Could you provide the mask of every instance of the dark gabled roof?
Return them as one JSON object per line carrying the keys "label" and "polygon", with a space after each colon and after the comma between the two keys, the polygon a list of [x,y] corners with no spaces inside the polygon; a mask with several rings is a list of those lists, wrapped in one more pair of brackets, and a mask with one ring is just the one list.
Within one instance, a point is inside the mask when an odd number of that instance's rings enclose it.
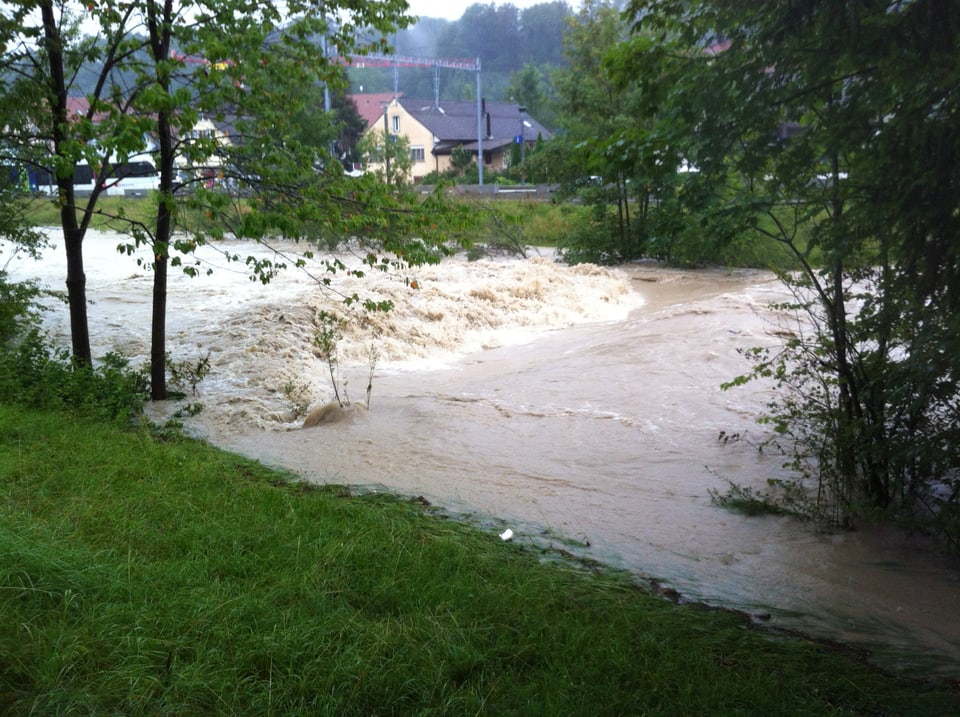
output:
{"label": "dark gabled roof", "polygon": [[[455,102],[441,101],[439,108],[430,100],[423,100],[402,98],[398,101],[406,111],[438,138],[438,150],[441,146],[452,147],[463,145],[466,150],[471,143],[475,151],[478,133],[477,106],[475,102]],[[521,117],[524,122],[523,135],[527,142],[535,141],[539,135],[547,139],[553,134],[528,114],[521,115],[519,105],[515,104],[483,102],[484,115],[482,120],[485,149],[492,149],[512,143],[514,137],[520,135]]]}

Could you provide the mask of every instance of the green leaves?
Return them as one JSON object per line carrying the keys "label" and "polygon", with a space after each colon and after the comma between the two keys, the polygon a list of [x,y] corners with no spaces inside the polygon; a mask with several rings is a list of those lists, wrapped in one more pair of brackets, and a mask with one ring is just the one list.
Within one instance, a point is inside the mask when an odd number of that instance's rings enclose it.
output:
{"label": "green leaves", "polygon": [[[344,86],[343,72],[335,57],[383,48],[384,38],[409,24],[404,0],[339,0],[333,4],[300,0],[280,4],[263,0],[206,0],[202,2],[137,0],[123,3],[27,3],[43,13],[16,10],[16,24],[0,18],[4,76],[15,80],[4,88],[0,120],[20,161],[53,170],[59,181],[61,218],[67,243],[75,349],[82,360],[90,360],[82,277],[82,240],[104,188],[118,179],[115,170],[137,154],[148,152],[160,176],[154,222],[116,212],[111,218],[131,235],[123,250],[150,243],[155,282],[152,392],[162,398],[165,289],[168,264],[196,276],[197,265],[168,252],[171,245],[186,257],[206,235],[216,239],[227,234],[262,241],[276,235],[311,240],[317,247],[336,248],[346,241],[359,241],[403,264],[429,261],[442,252],[444,215],[439,201],[427,228],[418,197],[378,185],[346,179],[330,148],[340,128],[322,111],[318,81],[333,89]],[[74,169],[82,159],[98,175],[88,199],[73,192]],[[253,279],[267,282],[288,263],[253,259],[247,262]],[[82,37],[70,13],[82,14],[97,37]],[[387,306],[373,300],[369,306],[379,311]],[[86,108],[73,99],[83,95]]]}
{"label": "green leaves", "polygon": [[[960,8],[948,3],[779,3],[636,0],[629,5],[635,35],[606,53],[605,65],[622,97],[637,96],[642,120],[594,144],[611,164],[634,162],[631,176],[638,180],[644,156],[684,157],[700,170],[657,196],[673,216],[671,260],[697,246],[690,228],[743,251],[753,237],[776,241],[791,257],[800,274],[784,275],[799,297],[788,309],[799,314],[804,330],[786,339],[778,354],[750,353],[754,371],[725,385],[736,386],[753,377],[775,380],[781,392],[771,414],[772,425],[793,440],[794,465],[816,477],[833,519],[846,524],[863,499],[891,512],[948,516],[960,493],[945,501],[934,488],[947,479],[946,465],[958,465],[956,406],[943,398],[957,389],[960,292],[960,122],[960,99],[955,91],[960,73]],[[935,528],[960,545],[958,526],[941,521]],[[650,246],[664,247],[659,234]]]}

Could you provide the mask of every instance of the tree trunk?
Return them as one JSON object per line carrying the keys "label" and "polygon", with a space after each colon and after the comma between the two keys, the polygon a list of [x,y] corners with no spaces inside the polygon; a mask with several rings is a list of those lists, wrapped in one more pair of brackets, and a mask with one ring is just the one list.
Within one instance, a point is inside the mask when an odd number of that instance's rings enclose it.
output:
{"label": "tree trunk", "polygon": [[168,263],[168,246],[160,243],[158,239],[155,243],[153,300],[152,307],[151,350],[151,400],[166,400],[166,364],[165,337]]}
{"label": "tree trunk", "polygon": [[[90,344],[86,297],[85,291],[86,283],[82,249],[83,231],[75,226],[68,228],[64,219],[64,235],[67,264],[67,273],[66,282],[68,299],[73,357],[80,365],[92,365],[92,354]],[[69,213],[74,220],[72,205],[61,210],[64,215]]]}
{"label": "tree trunk", "polygon": [[[166,374],[166,318],[169,251],[172,234],[173,191],[175,148],[170,109],[160,109],[157,113],[158,162],[160,171],[159,198],[154,246],[154,277],[151,336],[151,400],[163,400],[167,399]],[[147,7],[148,25],[151,53],[157,66],[169,55],[173,12],[171,0],[166,0],[162,3],[150,2]],[[168,95],[170,88],[170,79],[168,74],[157,74],[157,85]]]}
{"label": "tree trunk", "polygon": [[160,179],[156,229],[154,240],[154,277],[151,338],[151,400],[163,400],[167,399],[166,380],[166,321],[169,251],[172,234],[172,203],[174,154],[172,134],[169,115],[165,110],[158,113],[158,128]]}
{"label": "tree trunk", "polygon": [[[67,273],[66,282],[69,306],[71,335],[73,356],[78,363],[90,366],[92,362],[85,291],[86,281],[83,263],[82,244],[86,228],[78,225],[73,185],[74,173],[72,169],[68,172],[57,171],[56,179],[60,205],[60,212],[67,262]],[[41,2],[41,14],[44,33],[44,42],[50,74],[50,107],[54,156],[59,157],[66,141],[67,123],[67,93],[62,40],[52,2]]]}

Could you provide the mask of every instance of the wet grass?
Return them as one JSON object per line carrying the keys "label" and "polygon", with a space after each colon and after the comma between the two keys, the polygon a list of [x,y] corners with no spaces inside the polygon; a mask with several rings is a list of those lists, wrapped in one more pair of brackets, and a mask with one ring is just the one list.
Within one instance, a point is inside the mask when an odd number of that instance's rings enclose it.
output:
{"label": "wet grass", "polygon": [[845,653],[815,642],[757,631],[737,615],[669,602],[646,591],[623,574],[548,561],[535,549],[501,541],[494,533],[445,519],[420,503],[382,495],[355,496],[342,487],[308,488],[273,470],[172,433],[114,427],[0,405],[0,714],[249,715],[773,715],[940,715],[960,712],[955,692],[882,674]]}
{"label": "wet grass", "polygon": [[[90,225],[92,229],[125,231],[129,229],[129,222],[116,220],[116,216],[122,216],[131,221],[139,222],[149,225],[156,220],[157,202],[151,197],[134,198],[116,197],[100,197],[97,206],[98,211],[93,215]],[[59,227],[61,223],[59,207],[54,199],[50,197],[37,196],[28,200],[28,204],[25,215],[27,220],[34,226]],[[77,200],[81,207],[85,205],[86,199],[82,198]]]}

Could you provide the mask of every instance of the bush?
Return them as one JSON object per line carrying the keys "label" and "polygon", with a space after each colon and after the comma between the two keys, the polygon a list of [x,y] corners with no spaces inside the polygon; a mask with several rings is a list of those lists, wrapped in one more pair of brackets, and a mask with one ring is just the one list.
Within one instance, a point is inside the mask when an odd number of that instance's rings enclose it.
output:
{"label": "bush", "polygon": [[139,414],[147,397],[146,386],[142,376],[130,369],[126,357],[109,352],[98,365],[90,367],[77,363],[66,350],[55,350],[37,328],[31,328],[19,339],[4,343],[0,349],[0,400],[38,409],[64,411],[99,419],[125,421]]}
{"label": "bush", "polygon": [[618,264],[635,257],[627,255],[624,250],[624,243],[617,229],[616,222],[604,205],[594,205],[587,208],[587,213],[579,215],[569,224],[567,232],[557,243],[566,262],[570,264],[591,263],[605,265]]}
{"label": "bush", "polygon": [[6,345],[26,329],[32,320],[36,319],[38,310],[36,300],[43,291],[33,282],[9,282],[5,271],[0,270],[0,346]]}

